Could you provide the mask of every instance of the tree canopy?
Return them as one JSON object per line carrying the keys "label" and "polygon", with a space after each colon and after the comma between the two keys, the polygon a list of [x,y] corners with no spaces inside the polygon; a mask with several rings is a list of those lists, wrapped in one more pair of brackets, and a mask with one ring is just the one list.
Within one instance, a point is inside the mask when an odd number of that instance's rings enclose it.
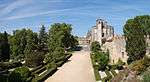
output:
{"label": "tree canopy", "polygon": [[76,45],[77,41],[73,35],[71,34],[72,28],[70,24],[62,23],[56,23],[52,25],[51,26],[51,27],[49,31],[48,38],[48,45],[49,53],[46,57],[46,61],[49,62],[47,61],[51,61],[57,58],[54,57],[59,57],[63,56],[64,50],[66,50],[68,48],[74,47]]}
{"label": "tree canopy", "polygon": [[124,33],[126,40],[126,47],[127,55],[129,56],[128,61],[128,63],[131,63],[133,61],[138,60],[144,57],[144,56],[146,52],[146,46],[145,35],[146,35],[150,32],[147,30],[145,30],[150,28],[146,25],[150,25],[148,23],[149,16],[138,16],[133,19],[129,19],[124,26]]}
{"label": "tree canopy", "polygon": [[4,33],[0,33],[0,61],[4,61],[9,60],[10,56],[10,46],[8,42],[8,33],[7,35],[6,30]]}

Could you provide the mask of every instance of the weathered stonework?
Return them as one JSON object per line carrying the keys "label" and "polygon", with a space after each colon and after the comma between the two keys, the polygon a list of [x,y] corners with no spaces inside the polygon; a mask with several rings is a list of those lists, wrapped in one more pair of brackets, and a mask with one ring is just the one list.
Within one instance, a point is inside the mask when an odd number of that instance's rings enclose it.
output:
{"label": "weathered stonework", "polygon": [[110,56],[110,63],[117,63],[119,59],[120,59],[125,62],[126,62],[128,57],[126,52],[125,51],[125,40],[123,36],[118,36],[114,35],[114,28],[111,26],[107,24],[107,22],[101,19],[97,19],[96,22],[96,26],[93,26],[91,30],[87,33],[87,37],[86,37],[89,42],[91,43],[95,41],[98,41],[102,47],[102,50],[105,51],[109,50]]}
{"label": "weathered stonework", "polygon": [[[96,21],[96,25],[92,27],[93,28],[89,31],[88,32],[86,38],[83,39],[82,37],[83,40],[81,40],[81,43],[90,44],[95,41],[98,41],[102,47],[102,49],[104,52],[108,50],[109,50],[110,56],[110,63],[113,64],[117,63],[120,58],[123,62],[127,63],[128,56],[127,55],[125,45],[126,47],[125,37],[121,35],[119,36],[114,34],[114,28],[111,26],[107,24],[107,22],[101,19],[97,19]],[[146,55],[149,55],[150,57],[150,36],[147,36],[146,38],[147,46],[146,51]]]}

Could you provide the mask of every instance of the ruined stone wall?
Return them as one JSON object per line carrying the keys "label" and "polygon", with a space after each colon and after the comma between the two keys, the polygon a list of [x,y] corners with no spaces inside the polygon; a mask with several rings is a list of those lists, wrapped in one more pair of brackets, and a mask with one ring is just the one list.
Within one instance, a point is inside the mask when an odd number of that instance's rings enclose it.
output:
{"label": "ruined stone wall", "polygon": [[123,62],[127,62],[127,58],[128,58],[126,51],[125,46],[126,45],[125,40],[123,36],[116,36],[112,38],[114,39],[110,42],[107,42],[104,44],[103,45],[104,48],[102,48],[106,51],[108,48],[110,55],[110,63],[113,64],[117,63],[120,58]]}

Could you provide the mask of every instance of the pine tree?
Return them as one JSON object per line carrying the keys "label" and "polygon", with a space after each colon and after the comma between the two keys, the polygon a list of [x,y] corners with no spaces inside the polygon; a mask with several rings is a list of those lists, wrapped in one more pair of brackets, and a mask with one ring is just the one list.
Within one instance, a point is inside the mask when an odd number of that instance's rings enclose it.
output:
{"label": "pine tree", "polygon": [[47,33],[46,33],[44,25],[43,24],[40,30],[38,38],[39,40],[39,50],[43,51],[47,51]]}
{"label": "pine tree", "polygon": [[144,56],[146,52],[146,47],[145,36],[144,38],[145,33],[141,23],[140,24],[139,20],[136,19],[138,18],[133,18],[135,19],[131,19],[127,21],[124,27],[124,32],[126,40],[126,50],[128,57],[129,55],[128,61],[129,65],[132,61],[138,60],[144,57]]}

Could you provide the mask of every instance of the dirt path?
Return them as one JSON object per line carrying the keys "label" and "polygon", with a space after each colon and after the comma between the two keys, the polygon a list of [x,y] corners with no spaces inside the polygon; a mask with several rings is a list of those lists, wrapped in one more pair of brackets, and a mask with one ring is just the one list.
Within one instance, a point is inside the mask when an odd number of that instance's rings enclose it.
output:
{"label": "dirt path", "polygon": [[93,70],[91,61],[90,57],[90,53],[87,51],[77,51],[79,52],[75,52],[71,58],[69,59],[70,61],[66,63],[61,67],[60,67],[58,71],[46,80],[45,82],[95,82],[95,79]]}

